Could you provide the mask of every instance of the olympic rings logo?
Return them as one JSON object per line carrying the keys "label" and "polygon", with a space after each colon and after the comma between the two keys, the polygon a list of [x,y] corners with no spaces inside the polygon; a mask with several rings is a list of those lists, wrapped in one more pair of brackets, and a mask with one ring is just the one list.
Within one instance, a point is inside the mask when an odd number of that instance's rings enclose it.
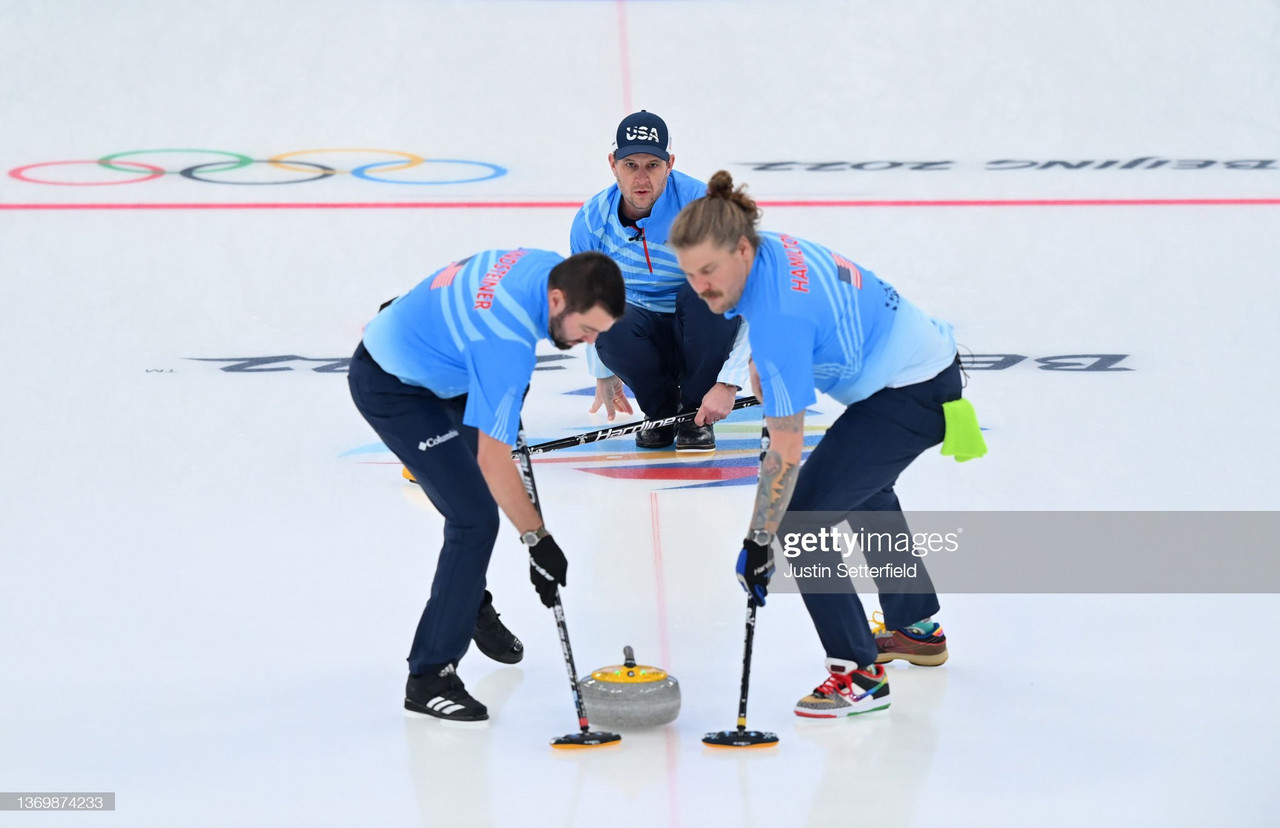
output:
{"label": "olympic rings logo", "polygon": [[[508,171],[499,165],[473,160],[427,158],[410,152],[362,148],[300,150],[281,153],[266,159],[256,159],[241,153],[204,149],[153,149],[116,152],[94,160],[48,161],[20,166],[9,171],[9,177],[28,183],[58,186],[109,186],[141,183],[172,175],[204,183],[246,186],[269,186],[312,182],[344,174],[363,180],[378,183],[427,186],[476,183],[504,176]],[[171,159],[183,154],[188,162],[199,156],[213,156],[222,160],[203,161],[172,170],[162,165],[161,155]],[[367,162],[341,170],[334,160],[338,156],[363,156],[362,162],[370,156],[392,156],[396,159]],[[83,174],[77,177],[95,180],[63,180],[49,168],[80,167]],[[260,165],[253,175],[233,174]],[[302,156],[313,156],[311,161],[297,160]],[[397,175],[411,170],[417,171],[404,177]],[[326,164],[313,159],[319,155]]]}

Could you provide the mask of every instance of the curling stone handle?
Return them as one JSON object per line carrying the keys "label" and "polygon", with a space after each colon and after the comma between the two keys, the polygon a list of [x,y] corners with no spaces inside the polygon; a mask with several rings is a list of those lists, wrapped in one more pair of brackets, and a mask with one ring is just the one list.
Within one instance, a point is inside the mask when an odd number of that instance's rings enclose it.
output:
{"label": "curling stone handle", "polygon": [[624,646],[624,665],[628,668],[634,668],[638,662],[635,661],[634,650],[630,645]]}

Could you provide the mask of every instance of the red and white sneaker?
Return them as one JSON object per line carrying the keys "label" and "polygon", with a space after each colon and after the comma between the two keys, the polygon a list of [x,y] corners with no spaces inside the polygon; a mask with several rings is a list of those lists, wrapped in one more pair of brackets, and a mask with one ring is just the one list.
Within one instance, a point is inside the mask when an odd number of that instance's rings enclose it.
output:
{"label": "red and white sneaker", "polygon": [[889,687],[884,667],[877,664],[861,669],[852,661],[828,658],[826,662],[829,677],[811,693],[798,701],[794,710],[797,716],[812,718],[841,718],[890,707]]}

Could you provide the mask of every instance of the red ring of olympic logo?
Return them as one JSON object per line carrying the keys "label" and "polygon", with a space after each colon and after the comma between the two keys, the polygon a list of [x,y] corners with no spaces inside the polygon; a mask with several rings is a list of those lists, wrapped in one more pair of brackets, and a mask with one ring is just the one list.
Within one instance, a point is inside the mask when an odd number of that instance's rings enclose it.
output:
{"label": "red ring of olympic logo", "polygon": [[[32,163],[8,170],[9,177],[28,183],[57,186],[105,186],[137,184],[172,175],[203,183],[243,186],[270,186],[311,182],[345,174],[374,183],[430,186],[474,183],[500,177],[508,173],[504,167],[487,162],[461,159],[430,158],[404,151],[363,148],[313,149],[280,153],[265,159],[256,159],[248,155],[221,150],[165,148],[115,152],[94,160],[66,160]],[[93,166],[98,177],[94,180],[64,180],[47,174],[48,168],[81,167]],[[186,165],[173,170],[162,164],[162,156],[175,154],[214,156],[221,159]],[[334,165],[343,156],[362,156],[360,164],[344,169]],[[254,166],[265,167],[266,174],[225,176]],[[302,156],[320,156],[329,163],[301,160]],[[365,161],[371,155],[376,157],[391,156],[396,160]],[[280,177],[281,171],[300,174],[296,177]],[[104,169],[109,175],[102,179]]]}

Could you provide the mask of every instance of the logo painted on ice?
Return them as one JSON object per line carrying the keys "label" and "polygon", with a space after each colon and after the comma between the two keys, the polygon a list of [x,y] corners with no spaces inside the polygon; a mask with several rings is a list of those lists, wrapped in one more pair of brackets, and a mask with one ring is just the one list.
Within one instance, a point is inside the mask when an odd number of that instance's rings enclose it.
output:
{"label": "logo painted on ice", "polygon": [[[305,366],[296,366],[289,363],[320,363],[309,370],[319,373],[347,373],[350,359],[346,357],[320,358],[310,358],[294,354],[271,356],[224,358],[186,358],[193,361],[229,363],[218,368],[221,372],[236,373],[269,373],[297,371],[305,370]],[[535,371],[564,370],[564,365],[553,364],[573,358],[567,354],[539,354]],[[151,373],[161,369],[146,369]]]}
{"label": "logo painted on ice", "polygon": [[[1001,371],[1017,366],[1048,371],[1091,373],[1132,371],[1136,369],[1119,365],[1131,355],[1125,354],[1069,354],[1033,358],[1026,355],[1009,353],[977,354],[964,353],[961,358],[966,370]],[[345,357],[311,358],[294,354],[270,356],[223,358],[185,358],[194,361],[216,363],[227,363],[219,367],[221,372],[250,374],[284,372],[309,370],[313,372],[346,374],[350,359]],[[568,354],[539,354],[535,371],[563,370],[566,366],[558,364],[574,358]],[[145,369],[151,373],[173,372],[168,369]],[[854,285],[858,286],[859,277],[854,277]]]}
{"label": "logo painted on ice", "polygon": [[[761,447],[761,418],[759,408],[738,410],[717,425],[717,452],[709,458],[686,459],[673,450],[636,450],[631,433],[556,451],[533,459],[538,464],[566,464],[580,472],[614,480],[638,480],[680,488],[705,488],[756,485]],[[1136,371],[1121,364],[1130,354],[1073,354],[1033,357],[1015,353],[967,354],[962,355],[963,366],[970,371],[1040,370],[1065,375]],[[803,452],[806,457],[826,431],[826,425],[806,425]],[[364,456],[389,453],[381,443],[372,443],[343,452],[342,456]],[[220,370],[257,371],[268,370],[239,359],[234,366],[225,366]],[[594,396],[594,386],[566,392],[570,396]],[[390,460],[362,460],[357,462],[400,465],[394,458]],[[566,359],[565,355],[553,355],[545,359]]]}
{"label": "logo painted on ice", "polygon": [[[267,159],[233,151],[179,148],[153,148],[110,153],[95,159],[54,160],[26,164],[7,171],[10,178],[32,184],[87,187],[137,184],[176,175],[190,181],[235,186],[272,186],[320,181],[348,174],[363,181],[397,185],[445,185],[481,182],[507,175],[507,168],[489,162],[466,159],[429,157],[413,152],[372,148],[313,149],[275,153]],[[198,160],[201,155],[215,160]],[[66,167],[77,169],[68,173]]]}

